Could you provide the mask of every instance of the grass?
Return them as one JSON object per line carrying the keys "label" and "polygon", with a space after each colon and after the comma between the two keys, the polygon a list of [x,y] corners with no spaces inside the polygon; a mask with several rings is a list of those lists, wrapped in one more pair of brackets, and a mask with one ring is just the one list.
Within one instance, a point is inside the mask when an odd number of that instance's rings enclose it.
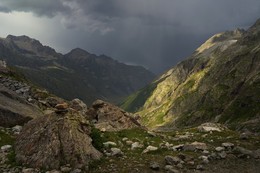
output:
{"label": "grass", "polygon": [[[0,131],[0,147],[6,145],[11,145],[13,146],[15,141],[15,138],[8,134],[4,132]],[[15,153],[14,148],[12,147],[10,152],[9,152],[7,156],[8,160],[6,163],[12,166],[17,166],[18,164],[15,159]]]}

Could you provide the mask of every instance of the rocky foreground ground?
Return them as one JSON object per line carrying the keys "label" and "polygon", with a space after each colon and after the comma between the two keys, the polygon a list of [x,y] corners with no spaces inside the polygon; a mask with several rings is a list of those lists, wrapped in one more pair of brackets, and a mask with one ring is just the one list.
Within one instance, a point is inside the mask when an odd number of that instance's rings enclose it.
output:
{"label": "rocky foreground ground", "polygon": [[246,132],[241,134],[214,124],[204,124],[203,126],[186,130],[173,132],[151,132],[138,128],[124,130],[113,132],[94,130],[90,135],[93,139],[92,144],[104,155],[100,160],[92,161],[87,168],[72,168],[72,165],[67,164],[53,170],[41,170],[20,165],[15,161],[14,146],[15,136],[19,134],[22,127],[18,126],[11,128],[1,128],[1,140],[0,169],[3,173],[14,172],[31,173],[42,172],[51,173],[68,172],[72,173],[85,172],[101,173],[102,172],[116,172],[120,173],[129,172],[166,172],[170,173],[185,172],[248,172],[257,173],[260,168],[260,139],[257,135]]}

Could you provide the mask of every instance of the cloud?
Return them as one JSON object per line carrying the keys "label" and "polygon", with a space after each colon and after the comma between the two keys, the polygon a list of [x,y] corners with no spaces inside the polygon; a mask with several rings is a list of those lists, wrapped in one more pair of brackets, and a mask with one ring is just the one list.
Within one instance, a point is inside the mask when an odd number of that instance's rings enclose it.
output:
{"label": "cloud", "polygon": [[[172,66],[187,56],[210,36],[215,33],[240,27],[248,27],[259,17],[260,11],[260,0],[220,0],[216,1],[210,0],[46,0],[42,1],[30,0],[1,0],[0,5],[0,12],[8,13],[13,12],[25,12],[34,14],[37,19],[48,18],[42,27],[48,30],[52,30],[54,38],[50,42],[58,48],[69,49],[76,47],[81,47],[91,52],[98,54],[104,53],[124,62],[143,65],[156,72],[161,72]],[[45,40],[45,34],[39,34]]]}

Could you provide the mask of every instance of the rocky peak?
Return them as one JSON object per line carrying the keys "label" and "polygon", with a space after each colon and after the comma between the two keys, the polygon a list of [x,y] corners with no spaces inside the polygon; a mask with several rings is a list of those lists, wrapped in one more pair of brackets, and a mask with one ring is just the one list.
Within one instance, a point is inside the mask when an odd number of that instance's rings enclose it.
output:
{"label": "rocky peak", "polygon": [[52,48],[51,47],[42,45],[38,40],[30,38],[30,37],[24,35],[22,36],[17,36],[9,35],[6,37],[6,41],[16,46],[21,50],[17,50],[17,51],[22,52],[26,54],[31,54],[43,57],[50,58],[56,58],[60,56],[60,54],[59,54]]}
{"label": "rocky peak", "polygon": [[76,49],[72,49],[67,55],[74,56],[85,56],[90,55],[90,53],[83,49],[79,48],[74,48]]}

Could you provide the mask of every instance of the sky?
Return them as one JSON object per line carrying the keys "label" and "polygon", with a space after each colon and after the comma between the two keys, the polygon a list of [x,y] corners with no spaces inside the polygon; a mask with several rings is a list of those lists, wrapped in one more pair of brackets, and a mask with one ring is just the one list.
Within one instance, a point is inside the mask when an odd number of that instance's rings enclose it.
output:
{"label": "sky", "polygon": [[122,62],[133,65],[141,65],[155,73],[159,74],[172,67],[189,56],[198,47],[210,37],[216,33],[237,28],[247,28],[252,25],[260,16],[260,0],[0,0],[0,37],[5,37],[10,34],[18,36],[25,35],[36,39],[45,45],[52,47],[58,52],[65,54],[74,48],[81,48],[98,55],[104,54]]}

